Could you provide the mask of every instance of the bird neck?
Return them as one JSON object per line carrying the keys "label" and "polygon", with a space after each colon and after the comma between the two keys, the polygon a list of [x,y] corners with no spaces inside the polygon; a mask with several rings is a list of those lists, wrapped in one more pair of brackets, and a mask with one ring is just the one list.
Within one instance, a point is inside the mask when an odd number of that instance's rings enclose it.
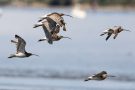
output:
{"label": "bird neck", "polygon": [[31,55],[33,54],[26,52],[25,51],[26,57],[32,56]]}

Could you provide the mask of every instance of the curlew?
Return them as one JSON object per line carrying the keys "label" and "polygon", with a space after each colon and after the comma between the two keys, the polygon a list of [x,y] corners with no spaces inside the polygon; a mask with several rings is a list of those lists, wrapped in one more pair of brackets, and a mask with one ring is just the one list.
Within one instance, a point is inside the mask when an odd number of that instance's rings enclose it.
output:
{"label": "curlew", "polygon": [[106,41],[110,38],[113,33],[114,35],[114,37],[112,38],[116,39],[116,38],[120,32],[125,31],[129,31],[130,33],[130,30],[123,29],[121,26],[115,26],[112,28],[110,28],[102,33],[102,34],[99,35],[102,36],[106,34],[107,34]]}
{"label": "curlew", "polygon": [[66,27],[65,24],[66,24],[63,17],[61,16],[66,16],[73,17],[71,16],[66,14],[54,12],[55,13],[48,14],[41,16],[40,20],[39,21],[39,22],[45,19],[47,18],[45,17],[48,17],[55,21],[59,26],[60,24],[60,27],[63,27],[63,30],[66,31]]}
{"label": "curlew", "polygon": [[102,72],[95,74],[91,76],[90,76],[83,81],[96,80],[103,80],[107,78],[108,77],[114,77],[116,76],[109,75],[108,76],[106,71],[102,71]]}
{"label": "curlew", "polygon": [[19,36],[17,35],[15,35],[15,37],[17,40],[18,41],[12,40],[11,41],[11,42],[16,44],[16,47],[17,49],[15,54],[11,54],[8,58],[19,57],[19,58],[30,57],[32,55],[38,56],[38,55],[26,52],[25,48],[26,44],[25,40]]}
{"label": "curlew", "polygon": [[[53,33],[51,37],[52,37],[52,41],[58,41],[62,39],[63,38],[72,39],[70,37],[66,37],[59,35],[56,34],[58,33]],[[42,41],[48,40],[45,38],[43,39],[39,39],[39,42]]]}
{"label": "curlew", "polygon": [[44,32],[46,37],[42,39],[38,40],[41,41],[47,40],[49,44],[53,44],[52,35],[54,33],[59,33],[60,29],[60,26],[55,23],[56,22],[50,21],[53,23],[49,23],[50,20],[47,20],[50,18],[46,18],[48,19],[42,21],[35,24],[33,28],[38,28],[36,27],[42,26]]}

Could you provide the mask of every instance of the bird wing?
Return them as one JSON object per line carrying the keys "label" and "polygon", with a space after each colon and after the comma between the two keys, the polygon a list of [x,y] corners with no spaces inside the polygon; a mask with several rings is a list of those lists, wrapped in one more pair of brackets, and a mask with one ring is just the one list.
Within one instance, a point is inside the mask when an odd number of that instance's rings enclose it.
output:
{"label": "bird wing", "polygon": [[108,36],[106,37],[106,41],[109,39],[112,34],[113,33],[108,33]]}
{"label": "bird wing", "polygon": [[49,44],[52,44],[53,43],[52,39],[51,34],[48,29],[47,29],[45,25],[43,25],[43,29],[47,40]]}
{"label": "bird wing", "polygon": [[48,26],[47,26],[50,31],[52,32],[56,29],[57,25],[57,23],[52,19],[48,17],[46,19],[48,22]]}
{"label": "bird wing", "polygon": [[103,74],[108,74],[105,72],[101,72],[96,74],[92,77],[102,77]]}
{"label": "bird wing", "polygon": [[60,21],[63,21],[64,23],[64,21],[63,17],[62,17],[57,14],[54,14],[47,16],[53,20],[62,27],[63,25],[64,24]]}
{"label": "bird wing", "polygon": [[116,33],[113,38],[114,38],[115,40],[118,35],[118,33]]}
{"label": "bird wing", "polygon": [[103,33],[99,35],[102,36],[108,33],[109,32],[103,32]]}
{"label": "bird wing", "polygon": [[17,45],[17,53],[20,52],[25,53],[25,48],[26,44],[25,40],[20,37],[21,36],[15,35],[15,37],[18,41],[16,45]]}

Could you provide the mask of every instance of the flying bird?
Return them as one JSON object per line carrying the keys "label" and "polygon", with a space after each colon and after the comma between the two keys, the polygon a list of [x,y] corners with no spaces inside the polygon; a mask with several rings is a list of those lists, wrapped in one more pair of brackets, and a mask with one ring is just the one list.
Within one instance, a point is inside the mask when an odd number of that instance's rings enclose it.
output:
{"label": "flying bird", "polygon": [[[58,35],[55,33],[53,33],[52,36],[52,41],[58,41],[62,39],[63,38],[72,39],[70,37],[66,37],[59,35]],[[42,41],[48,40],[45,38],[43,39],[39,39],[39,42]]]}
{"label": "flying bird", "polygon": [[15,37],[17,40],[18,41],[12,40],[11,41],[11,42],[16,44],[16,53],[15,54],[11,54],[8,58],[19,57],[19,58],[30,57],[32,55],[38,56],[38,55],[26,52],[25,48],[26,44],[25,40],[19,36],[17,35],[15,35]]}
{"label": "flying bird", "polygon": [[60,26],[55,23],[55,22],[52,24],[48,22],[48,18],[47,20],[42,21],[35,24],[33,28],[38,28],[36,27],[42,26],[43,30],[45,34],[45,37],[44,38],[39,40],[40,41],[42,41],[47,40],[49,44],[53,44],[52,35],[54,33],[59,33],[60,29]]}
{"label": "flying bird", "polygon": [[54,12],[54,13],[47,14],[42,16],[41,17],[39,21],[39,22],[45,19],[47,18],[45,17],[48,17],[55,21],[58,25],[59,24],[60,27],[63,27],[63,30],[66,31],[66,27],[65,24],[66,24],[63,17],[61,16],[66,16],[73,17],[71,16],[66,14]]}
{"label": "flying bird", "polygon": [[90,76],[83,81],[96,80],[103,80],[107,78],[108,77],[114,77],[116,76],[108,75],[106,71],[102,71],[102,72],[95,74],[91,76]]}
{"label": "flying bird", "polygon": [[114,35],[113,39],[114,38],[115,40],[116,38],[120,32],[125,31],[129,31],[130,33],[130,30],[124,29],[120,26],[115,26],[112,28],[110,28],[102,33],[102,34],[99,35],[102,36],[106,34],[107,34],[106,41],[110,38],[113,33]]}

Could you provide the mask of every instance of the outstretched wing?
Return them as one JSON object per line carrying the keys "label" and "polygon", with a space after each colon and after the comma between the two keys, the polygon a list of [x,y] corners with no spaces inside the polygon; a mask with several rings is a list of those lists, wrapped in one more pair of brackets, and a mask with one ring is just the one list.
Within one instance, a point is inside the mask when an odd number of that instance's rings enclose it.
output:
{"label": "outstretched wing", "polygon": [[47,29],[45,25],[43,25],[43,29],[47,40],[49,44],[52,44],[53,43],[52,39],[51,34],[48,29]]}
{"label": "outstretched wing", "polygon": [[25,40],[20,37],[21,36],[15,35],[15,38],[18,40],[16,46],[17,44],[17,54],[18,52],[25,53],[25,48],[26,44]]}
{"label": "outstretched wing", "polygon": [[47,17],[46,19],[48,24],[47,26],[48,28],[46,29],[49,29],[51,33],[52,32],[55,31],[57,23],[53,20],[51,18]]}
{"label": "outstretched wing", "polygon": [[118,35],[118,34],[117,32],[113,38],[116,39],[116,38]]}
{"label": "outstretched wing", "polygon": [[108,36],[106,37],[106,41],[109,39],[112,34],[113,33],[108,33]]}
{"label": "outstretched wing", "polygon": [[49,14],[51,15],[47,16],[53,20],[62,27],[63,25],[63,23],[61,21],[65,22],[64,21],[63,17],[59,16],[61,15],[55,14]]}

